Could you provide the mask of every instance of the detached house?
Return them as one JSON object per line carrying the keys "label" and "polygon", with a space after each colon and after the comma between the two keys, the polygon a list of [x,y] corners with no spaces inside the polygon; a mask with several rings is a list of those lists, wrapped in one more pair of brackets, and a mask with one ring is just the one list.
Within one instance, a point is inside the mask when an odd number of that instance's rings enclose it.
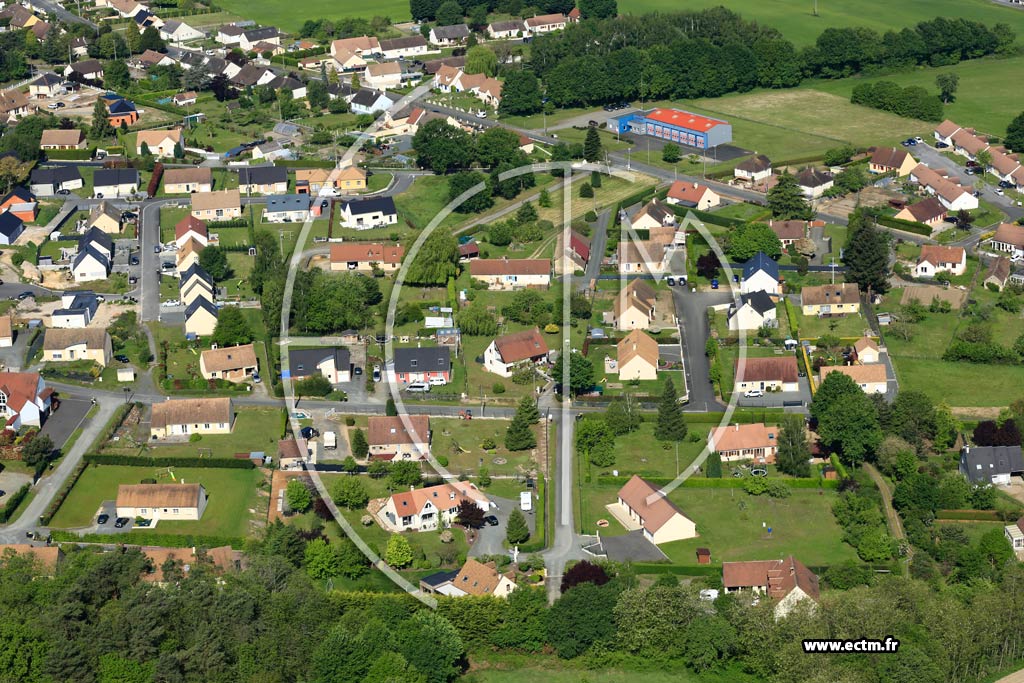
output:
{"label": "detached house", "polygon": [[551,273],[551,262],[547,259],[510,259],[504,257],[500,259],[476,259],[470,262],[470,274],[473,278],[487,283],[490,290],[508,290],[526,288],[546,288],[550,285]]}
{"label": "detached house", "polygon": [[290,194],[268,197],[263,216],[264,221],[270,223],[304,222],[310,217],[310,199],[309,194]]}
{"label": "detached house", "polygon": [[0,92],[0,112],[6,121],[10,122],[22,118],[30,113],[30,104],[26,95],[20,91],[12,89]]}
{"label": "detached house", "polygon": [[765,595],[776,601],[774,613],[776,619],[783,618],[792,611],[797,604],[809,600],[817,604],[820,594],[818,577],[794,557],[790,556],[782,560],[735,562],[723,562],[723,586],[726,592],[749,591],[757,595]]}
{"label": "detached house", "polygon": [[0,213],[0,244],[5,245],[12,245],[24,231],[24,223],[22,219],[10,211]]}
{"label": "detached house", "polygon": [[385,91],[366,88],[362,88],[352,96],[349,102],[351,111],[357,114],[372,114],[388,110],[395,102],[389,97]]}
{"label": "detached house", "polygon": [[363,72],[362,79],[363,84],[369,87],[380,90],[397,87],[401,84],[402,76],[402,70],[401,66],[397,61],[368,64]]}
{"label": "detached house", "polygon": [[505,598],[516,589],[514,572],[503,574],[498,571],[494,562],[482,563],[469,558],[459,571],[439,572],[420,578],[420,588],[424,593],[444,595],[451,597],[460,597],[468,595],[479,596],[491,596]]}
{"label": "detached house", "polygon": [[155,526],[160,520],[197,521],[202,517],[207,505],[207,494],[202,484],[183,484],[155,484],[119,485],[116,502],[116,513],[118,517],[152,519]]}
{"label": "detached house", "polygon": [[204,33],[190,26],[182,21],[174,19],[170,19],[165,22],[159,30],[161,38],[168,42],[179,44],[183,42],[200,39],[205,37]]}
{"label": "detached house", "polygon": [[797,183],[805,197],[809,199],[814,199],[821,196],[834,185],[834,178],[831,173],[810,167],[808,167],[799,172],[796,176]]}
{"label": "detached house", "polygon": [[756,154],[740,162],[734,169],[734,177],[738,179],[743,180],[754,185],[758,185],[766,181],[772,174],[772,164],[769,158],[762,154]]}
{"label": "detached house", "polygon": [[673,541],[697,537],[696,524],[690,519],[658,489],[637,475],[635,475],[619,490],[616,503],[608,506],[609,511],[629,530],[640,529],[647,540],[656,545]]}
{"label": "detached house", "polygon": [[719,205],[721,201],[720,196],[708,187],[697,182],[683,181],[674,181],[670,187],[665,200],[668,203],[706,211]]}
{"label": "detached house", "polygon": [[83,282],[106,279],[111,271],[114,248],[112,238],[106,233],[94,227],[79,239],[77,254],[72,263],[71,269],[75,282]]}
{"label": "detached house", "polygon": [[127,126],[131,126],[139,120],[140,115],[134,103],[124,99],[119,98],[110,103],[108,107],[108,122],[115,128],[119,128],[123,122]]}
{"label": "detached house", "polygon": [[92,59],[88,59],[68,65],[63,72],[64,77],[82,80],[101,82],[104,76],[102,64],[98,60]]}
{"label": "detached house", "polygon": [[353,194],[366,190],[367,172],[355,166],[349,166],[342,169],[336,169],[330,173],[332,186],[344,193]]}
{"label": "detached house", "polygon": [[990,285],[1001,291],[1006,285],[1010,275],[1011,269],[1011,262],[1006,256],[1000,256],[992,261],[986,273],[983,285],[987,287]]}
{"label": "detached house", "polygon": [[675,225],[676,221],[675,213],[667,206],[659,201],[655,198],[640,208],[632,218],[631,224],[634,229],[641,230],[647,230],[654,228]]}
{"label": "detached house", "polygon": [[923,245],[918,259],[913,271],[914,276],[920,278],[933,278],[940,272],[945,272],[952,276],[963,275],[966,271],[966,252],[964,248],[935,245]]}
{"label": "detached house", "polygon": [[451,365],[451,349],[447,347],[402,347],[394,349],[394,360],[388,364],[389,380],[403,384],[417,382],[438,383],[446,384],[450,381]]}
{"label": "detached house", "polygon": [[243,167],[239,169],[239,193],[270,194],[285,194],[288,189],[288,177],[287,168],[275,166],[261,166],[257,167]]}
{"label": "detached house", "polygon": [[742,281],[740,285],[740,293],[747,294],[759,291],[772,295],[781,295],[780,278],[778,264],[772,259],[762,252],[758,252],[744,264]]}
{"label": "detached house", "polygon": [[486,28],[489,39],[509,39],[518,37],[524,32],[524,23],[522,19],[517,19],[513,18],[512,20],[491,22]]}
{"label": "detached house", "polygon": [[289,351],[289,375],[294,380],[301,379],[319,374],[333,384],[350,382],[352,366],[349,349],[342,347],[329,347],[327,348],[299,349]]}
{"label": "detached house", "polygon": [[34,80],[29,83],[29,93],[30,97],[40,99],[50,97],[54,97],[64,93],[64,78],[52,72],[43,72]]}
{"label": "detached house", "polygon": [[877,393],[882,394],[886,393],[888,382],[887,373],[885,364],[877,363],[873,364],[834,366],[822,366],[819,371],[820,382],[824,381],[828,374],[835,372],[847,375],[867,394]]}
{"label": "detached house", "polygon": [[858,313],[860,308],[860,294],[858,285],[854,283],[839,283],[819,286],[806,286],[801,291],[801,298],[802,314],[806,316],[812,315],[822,317],[852,314]]}
{"label": "detached house", "polygon": [[619,341],[617,345],[617,368],[619,381],[650,380],[656,380],[660,355],[658,343],[651,337],[639,329],[634,329]]}
{"label": "detached house", "polygon": [[73,290],[62,293],[60,307],[51,314],[50,325],[52,329],[85,328],[96,314],[99,304],[95,293],[89,290]]}
{"label": "detached house", "polygon": [[165,193],[172,194],[209,193],[213,188],[212,169],[208,167],[195,167],[191,168],[174,168],[165,170],[162,179]]}
{"label": "detached house", "polygon": [[343,201],[340,206],[341,225],[344,227],[362,230],[397,224],[397,211],[392,197],[387,196],[355,200]]}
{"label": "detached house", "polygon": [[555,14],[551,14],[536,16],[525,20],[524,25],[525,29],[531,34],[536,35],[565,29],[567,21],[566,15],[559,13]]}
{"label": "detached house", "polygon": [[746,294],[741,294],[739,307],[734,303],[730,304],[728,314],[728,326],[731,331],[746,330],[757,330],[766,326],[777,327],[777,309],[776,302],[765,291],[757,291]]}
{"label": "detached house", "polygon": [[386,460],[424,460],[429,453],[431,436],[428,415],[403,415],[399,416],[369,416],[367,438],[369,446],[369,459]]}
{"label": "detached house", "polygon": [[864,336],[857,340],[853,346],[858,361],[863,364],[871,364],[878,363],[880,359],[880,350],[878,345],[871,337]]}
{"label": "detached house", "polygon": [[617,251],[618,269],[620,275],[641,274],[656,274],[663,273],[665,269],[665,259],[666,243],[652,239],[637,241],[632,240],[619,242]]}
{"label": "detached house", "polygon": [[535,327],[531,329],[495,338],[487,347],[484,353],[484,368],[488,371],[503,377],[511,377],[517,368],[529,364],[536,364],[546,362],[548,358],[549,349],[539,329]]}
{"label": "detached house", "polygon": [[420,56],[427,54],[429,47],[428,42],[421,35],[416,35],[387,40],[381,40],[379,44],[382,59],[401,59]]}
{"label": "detached house", "polygon": [[45,169],[36,168],[32,172],[30,178],[30,191],[37,196],[53,196],[59,193],[66,194],[75,189],[82,189],[84,185],[82,177],[77,166],[59,166]]}
{"label": "detached house", "polygon": [[996,251],[1007,253],[1012,261],[1016,261],[1024,259],[1024,227],[1013,223],[1000,223],[994,235],[989,242],[991,248]]}
{"label": "detached house", "polygon": [[400,267],[404,253],[404,247],[397,245],[386,245],[379,243],[368,244],[353,242],[331,244],[330,249],[331,271],[352,271],[373,272],[374,266],[385,272],[394,272]]}
{"label": "detached house", "polygon": [[185,328],[186,336],[193,335],[200,338],[212,335],[216,327],[218,315],[218,308],[206,297],[197,295],[185,309]]}
{"label": "detached house", "polygon": [[774,464],[778,450],[778,428],[766,426],[765,423],[739,424],[717,427],[708,434],[708,446],[711,451],[717,452],[724,463],[743,460],[751,460],[759,464]]}
{"label": "detached house", "polygon": [[80,129],[75,128],[66,130],[62,129],[48,129],[43,131],[40,142],[40,149],[45,150],[84,150],[87,146],[87,141],[84,132]]}
{"label": "detached house", "polygon": [[459,505],[465,500],[469,500],[485,512],[490,510],[491,504],[488,498],[470,482],[454,482],[393,494],[386,502],[378,514],[393,531],[428,531],[448,526],[455,522]]}
{"label": "detached house", "polygon": [[258,362],[254,347],[251,343],[244,345],[204,350],[200,356],[200,370],[204,379],[220,379],[235,383],[246,381],[258,372]]}
{"label": "detached house", "polygon": [[152,404],[151,427],[151,438],[156,439],[177,436],[186,436],[192,434],[226,434],[232,432],[234,420],[234,410],[231,398],[191,398],[187,399],[170,399]]}
{"label": "detached house", "polygon": [[0,372],[0,412],[6,419],[5,429],[17,431],[24,426],[41,427],[50,412],[53,390],[47,387],[39,374],[31,372]]}
{"label": "detached house", "polygon": [[469,27],[465,24],[456,24],[456,25],[436,27],[432,27],[427,38],[430,44],[439,47],[447,47],[460,44],[467,40],[470,34]]}
{"label": "detached house", "polygon": [[95,198],[124,197],[137,194],[140,183],[140,178],[138,170],[131,168],[116,168],[114,169],[99,169],[95,171],[93,181]]}
{"label": "detached house", "polygon": [[175,243],[178,249],[182,249],[189,241],[197,241],[201,247],[207,246],[209,241],[207,226],[205,222],[190,215],[184,218],[175,225]]}
{"label": "detached house", "polygon": [[780,357],[748,357],[742,365],[737,359],[735,370],[735,391],[744,392],[751,390],[792,392],[799,391],[799,384],[797,362],[795,356],[788,355]]}
{"label": "detached house", "polygon": [[343,53],[349,53],[357,55],[361,57],[368,57],[381,55],[382,49],[380,41],[374,36],[367,36],[363,36],[334,40],[331,45],[330,54],[334,57]]}
{"label": "detached house", "polygon": [[106,200],[102,200],[90,213],[87,223],[88,228],[96,228],[108,234],[118,234],[121,230],[122,225],[121,220],[121,211]]}
{"label": "detached house", "polygon": [[174,157],[175,148],[183,145],[182,132],[180,128],[171,130],[150,130],[138,132],[136,142],[137,154],[144,154],[143,145],[146,145],[152,155],[162,157]]}
{"label": "detached house", "polygon": [[[215,285],[211,276],[198,264],[193,264],[186,269],[184,273],[179,274],[179,297],[181,304],[188,308],[198,298],[202,298],[209,303],[215,300]],[[216,320],[216,314],[213,319]]]}
{"label": "detached house", "polygon": [[612,321],[616,328],[621,331],[637,329],[648,329],[655,318],[657,295],[654,289],[642,280],[636,279],[631,281],[616,296],[613,303]]}
{"label": "detached house", "polygon": [[939,227],[946,219],[948,214],[947,210],[939,200],[934,197],[927,197],[913,204],[908,205],[894,216],[895,218],[903,220],[918,222],[933,228]]}
{"label": "detached house", "polygon": [[969,446],[964,446],[961,452],[959,464],[959,471],[971,483],[977,485],[1010,485],[1013,476],[1020,476],[1024,471],[1024,459],[1020,445],[1016,446],[993,446],[989,447]]}
{"label": "detached house", "polygon": [[206,221],[227,221],[241,216],[241,201],[239,189],[231,189],[204,193],[192,193],[191,198],[191,215],[196,218],[202,219]]}
{"label": "detached house", "polygon": [[112,348],[110,336],[105,329],[96,328],[74,329],[56,329],[52,328],[46,330],[43,345],[43,362],[71,362],[83,360],[95,362],[98,366],[105,367],[110,362],[112,355]]}
{"label": "detached house", "polygon": [[889,147],[875,147],[869,162],[869,172],[877,174],[893,173],[898,177],[906,176],[916,167],[917,163],[907,151],[901,149]]}

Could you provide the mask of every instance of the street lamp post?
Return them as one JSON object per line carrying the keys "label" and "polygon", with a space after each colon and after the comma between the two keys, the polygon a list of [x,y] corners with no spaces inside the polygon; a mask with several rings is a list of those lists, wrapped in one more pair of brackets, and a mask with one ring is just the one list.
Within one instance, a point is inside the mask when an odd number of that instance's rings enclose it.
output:
{"label": "street lamp post", "polygon": [[125,398],[125,403],[127,404],[129,400],[129,395],[131,390],[130,387],[123,387],[123,390]]}

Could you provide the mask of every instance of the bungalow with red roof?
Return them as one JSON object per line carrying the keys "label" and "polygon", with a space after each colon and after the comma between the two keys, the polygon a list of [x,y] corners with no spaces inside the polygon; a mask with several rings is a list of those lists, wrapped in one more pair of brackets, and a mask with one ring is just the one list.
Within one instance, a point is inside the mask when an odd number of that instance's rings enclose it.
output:
{"label": "bungalow with red roof", "polygon": [[629,530],[641,530],[644,538],[656,545],[673,541],[697,537],[696,524],[684,515],[682,511],[654,486],[637,475],[633,476],[619,491],[616,502],[608,506],[608,510]]}
{"label": "bungalow with red roof", "polygon": [[348,242],[332,244],[330,248],[330,270],[335,271],[353,271],[372,272],[375,267],[386,272],[394,272],[400,267],[404,253],[404,247],[397,245],[387,245],[380,243],[363,243]]}
{"label": "bungalow with red roof", "polygon": [[473,483],[457,481],[393,494],[387,499],[377,513],[378,520],[387,528],[394,531],[426,531],[449,526],[455,522],[459,507],[464,500],[474,503],[483,511],[490,511],[491,505],[489,500]]}
{"label": "bungalow with red roof", "polygon": [[952,136],[962,128],[959,125],[947,119],[937,126],[933,133],[935,140],[938,142],[948,146],[952,146]]}
{"label": "bungalow with red roof", "polygon": [[896,177],[902,177],[910,173],[917,164],[916,160],[905,150],[889,147],[875,147],[869,162],[869,172],[879,174],[895,173]]}
{"label": "bungalow with red roof", "polygon": [[933,278],[940,272],[944,272],[954,276],[963,274],[966,270],[966,252],[964,248],[939,245],[923,245],[917,262],[913,269],[913,276],[921,278]]}
{"label": "bungalow with red roof", "polygon": [[934,228],[940,226],[946,219],[948,214],[947,210],[937,198],[933,197],[928,197],[918,202],[908,205],[895,215],[895,218],[903,220],[918,222]]}
{"label": "bungalow with red roof", "polygon": [[769,225],[780,241],[784,248],[798,240],[803,239],[808,237],[808,222],[801,220],[770,220]]}
{"label": "bungalow with red roof", "polygon": [[989,243],[993,250],[1009,254],[1011,260],[1019,260],[1024,258],[1024,227],[1013,223],[1001,223]]}
{"label": "bungalow with red roof", "polygon": [[721,460],[725,462],[752,460],[759,464],[774,464],[778,450],[778,427],[768,426],[763,423],[739,424],[717,427],[708,434],[708,448],[718,453]]}
{"label": "bungalow with red roof", "polygon": [[720,196],[708,187],[694,181],[674,181],[669,189],[665,201],[670,204],[680,205],[701,210],[707,210],[720,204],[721,200]]}
{"label": "bungalow with red roof", "polygon": [[532,17],[525,20],[524,25],[525,30],[534,35],[542,34],[565,29],[567,18],[564,14],[557,13]]}
{"label": "bungalow with red roof", "polygon": [[369,447],[369,460],[424,460],[429,453],[431,434],[429,426],[429,417],[425,415],[404,415],[400,416],[369,416],[367,435]]}
{"label": "bungalow with red roof", "polygon": [[551,273],[551,262],[547,259],[510,259],[504,257],[500,259],[475,259],[470,264],[470,273],[471,277],[486,283],[491,290],[506,290],[526,288],[546,288],[550,285]]}
{"label": "bungalow with red roof", "polygon": [[6,429],[16,431],[25,426],[40,427],[50,412],[53,390],[45,386],[45,382],[38,373],[24,372],[0,372],[0,412],[6,419]]}
{"label": "bungalow with red roof", "polygon": [[744,392],[751,390],[792,392],[799,390],[798,370],[795,356],[788,355],[780,357],[748,357],[742,364],[737,358],[735,370],[735,384],[734,391]]}
{"label": "bungalow with red roof", "polygon": [[194,239],[204,247],[208,245],[209,240],[207,224],[202,220],[190,215],[179,221],[175,226],[175,243],[180,250],[190,239]]}
{"label": "bungalow with red roof", "polygon": [[862,364],[871,364],[878,363],[880,359],[880,349],[877,343],[871,338],[867,336],[863,336],[854,343],[853,347],[857,360]]}
{"label": "bungalow with red roof", "polygon": [[575,230],[570,230],[570,241],[568,250],[570,259],[580,268],[585,269],[591,257],[591,241]]}

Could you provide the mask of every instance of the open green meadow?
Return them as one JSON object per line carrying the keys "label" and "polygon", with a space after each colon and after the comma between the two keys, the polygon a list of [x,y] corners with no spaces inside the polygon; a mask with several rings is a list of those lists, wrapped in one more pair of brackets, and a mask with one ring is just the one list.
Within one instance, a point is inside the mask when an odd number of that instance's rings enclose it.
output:
{"label": "open green meadow", "polygon": [[301,11],[296,11],[296,7],[280,0],[227,0],[219,5],[226,10],[263,24],[273,25],[288,31],[297,31],[307,19],[319,18],[334,19],[353,17],[361,17],[369,19],[375,16],[388,17],[395,23],[410,20],[409,4],[407,0],[381,0],[369,5],[351,2],[333,2],[329,0],[312,0],[302,6]]}

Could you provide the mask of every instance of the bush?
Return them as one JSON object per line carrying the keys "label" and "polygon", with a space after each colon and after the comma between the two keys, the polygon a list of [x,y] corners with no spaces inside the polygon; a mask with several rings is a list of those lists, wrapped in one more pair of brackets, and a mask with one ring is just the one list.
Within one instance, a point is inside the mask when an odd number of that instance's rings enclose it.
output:
{"label": "bush", "polygon": [[199,433],[194,433],[189,436],[189,442],[192,443],[196,443],[200,441],[201,441],[202,437]]}
{"label": "bush", "polygon": [[584,216],[584,220],[590,223],[596,222],[597,218],[597,214],[592,210],[586,212]]}
{"label": "bush", "polygon": [[499,382],[495,382],[492,386],[492,392],[495,394],[501,394],[505,393],[506,389],[503,383]]}
{"label": "bush", "polygon": [[6,523],[10,520],[11,516],[29,493],[31,486],[30,484],[25,484],[12,494],[11,494],[4,506],[0,510],[0,524]]}

